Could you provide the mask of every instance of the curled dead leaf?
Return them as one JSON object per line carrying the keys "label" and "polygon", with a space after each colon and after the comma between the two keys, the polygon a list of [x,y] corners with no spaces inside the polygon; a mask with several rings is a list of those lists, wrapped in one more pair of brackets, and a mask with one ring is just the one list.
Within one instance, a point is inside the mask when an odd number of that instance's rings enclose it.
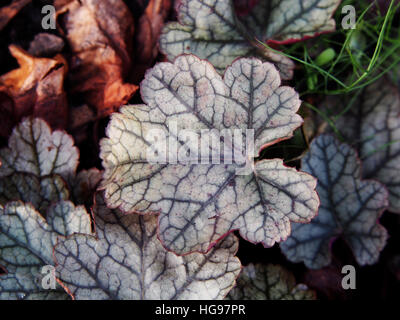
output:
{"label": "curled dead leaf", "polygon": [[158,40],[162,30],[165,21],[171,9],[171,0],[150,0],[143,14],[140,18],[138,24],[138,30],[135,41],[135,63],[133,75],[135,81],[139,81],[142,77],[147,69],[151,67],[159,52]]}
{"label": "curled dead leaf", "polygon": [[[13,121],[7,121],[11,127],[18,122],[24,117],[29,115],[42,118],[48,122],[53,129],[65,128],[68,120],[68,107],[66,95],[63,88],[64,77],[65,77],[67,64],[63,57],[59,55],[51,59],[47,58],[37,58],[31,55],[22,49],[14,45],[10,45],[9,49],[11,53],[16,59],[20,66],[19,68],[11,71],[0,77],[0,91],[10,99],[1,99],[1,110],[7,110],[8,114],[7,119]],[[10,129],[5,132],[1,132],[5,136],[10,133]],[[9,106],[11,101],[14,107]]]}
{"label": "curled dead leaf", "polygon": [[126,72],[130,70],[131,64],[132,41],[134,29],[133,19],[127,7],[122,0],[79,0],[68,1],[55,1],[57,21],[59,22],[71,48],[72,54],[70,61],[71,72],[70,77],[72,92],[83,93],[87,103],[97,108],[97,115],[100,117],[108,115],[130,99],[137,89],[136,85],[124,82]]}

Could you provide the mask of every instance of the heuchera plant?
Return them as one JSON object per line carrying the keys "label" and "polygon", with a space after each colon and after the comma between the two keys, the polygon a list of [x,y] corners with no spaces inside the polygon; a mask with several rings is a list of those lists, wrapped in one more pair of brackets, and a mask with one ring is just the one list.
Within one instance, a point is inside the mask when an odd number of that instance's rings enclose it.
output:
{"label": "heuchera plant", "polygon": [[[219,153],[221,162],[204,164],[176,163],[153,163],[148,160],[148,147],[154,143],[151,132],[163,133],[178,144],[187,145],[187,139],[177,133],[185,129],[210,130],[210,133],[236,129],[254,130],[254,151],[245,149],[243,159],[252,159],[258,156],[260,150],[277,142],[291,137],[294,130],[302,124],[302,119],[296,112],[301,104],[298,95],[292,88],[281,86],[279,73],[271,63],[266,63],[254,58],[237,60],[226,70],[223,79],[215,70],[211,64],[192,55],[179,56],[173,63],[160,63],[148,71],[141,85],[142,100],[147,104],[126,106],[113,115],[107,130],[107,138],[101,141],[101,156],[105,170],[101,187],[105,192],[106,203],[112,208],[118,208],[124,212],[146,214],[153,212],[159,214],[159,237],[165,247],[180,255],[195,251],[206,252],[220,239],[233,230],[238,230],[245,239],[268,247],[285,239],[290,233],[290,222],[309,222],[317,212],[319,200],[315,191],[316,181],[312,176],[284,165],[281,159],[258,160],[246,175],[237,175],[241,165],[236,162],[226,165],[223,152]],[[187,149],[196,151],[199,143],[195,140]],[[171,123],[176,123],[177,132],[169,130]],[[217,151],[211,150],[212,156]]]}
{"label": "heuchera plant", "polygon": [[20,201],[13,201],[4,206],[0,206],[0,263],[6,270],[8,274],[0,276],[0,299],[67,299],[68,295],[59,287],[54,290],[48,290],[42,286],[42,268],[53,264],[53,248],[59,236],[66,236],[76,233],[91,233],[90,217],[82,206],[76,207],[69,201],[61,201],[48,209],[46,219],[30,204],[26,204]]}
{"label": "heuchera plant", "polygon": [[171,61],[179,55],[185,53],[192,53],[212,63],[221,74],[237,57],[258,56],[274,63],[279,70],[283,79],[291,79],[293,75],[294,63],[289,59],[259,45],[256,39],[272,44],[283,44],[303,40],[324,32],[334,31],[335,23],[331,17],[341,0],[321,0],[303,1],[281,0],[260,0],[256,6],[247,14],[237,17],[232,0],[181,0],[178,9],[178,22],[173,22],[166,25],[160,38],[161,49]]}
{"label": "heuchera plant", "polygon": [[[95,221],[95,234],[92,233],[91,220],[84,206],[76,206],[70,199],[78,203],[85,203],[91,197],[100,175],[97,169],[84,170],[75,175],[79,155],[70,136],[60,130],[52,132],[44,120],[28,118],[14,129],[8,147],[0,150],[2,164],[0,168],[2,195],[0,209],[0,264],[8,272],[0,276],[0,299],[219,299],[223,299],[235,285],[241,269],[240,261],[235,257],[239,240],[232,234],[225,237],[205,254],[195,252],[181,257],[166,250],[157,237],[157,216],[150,214],[143,215],[129,214],[107,207],[102,193],[98,193],[92,210]],[[271,288],[263,293],[268,298],[306,299],[314,297],[304,286],[296,286],[292,276],[278,266],[258,267],[257,276],[268,271],[268,284]],[[43,287],[42,270],[44,266],[55,266],[55,275],[58,281],[56,288],[49,290]],[[237,288],[229,298],[239,297],[241,286],[252,273],[247,266]],[[240,63],[255,63],[258,67],[266,68],[277,75],[277,71],[269,64],[263,64],[256,60],[248,59]],[[250,283],[244,294],[249,298]],[[264,298],[262,294],[254,292],[255,297]],[[194,58],[195,61],[204,65],[203,61]],[[279,283],[274,282],[280,277]]]}
{"label": "heuchera plant", "polygon": [[387,232],[377,221],[388,205],[388,193],[383,184],[373,180],[362,180],[360,163],[356,151],[346,144],[339,143],[332,135],[321,135],[312,142],[310,150],[302,160],[302,169],[318,178],[318,185],[317,190],[321,200],[318,216],[308,224],[292,224],[293,231],[288,240],[281,244],[281,248],[290,261],[297,262],[303,261],[308,268],[318,269],[328,265],[331,261],[330,245],[335,238],[342,237],[350,246],[357,261],[360,265],[373,264],[378,260],[379,254],[386,244]]}
{"label": "heuchera plant", "polygon": [[[295,280],[294,274],[279,265],[250,263],[243,267],[237,255],[240,240],[234,231],[245,240],[268,248],[278,243],[284,262],[302,263],[308,268],[300,279],[322,294],[340,285],[340,267],[348,262],[364,266],[377,263],[396,274],[398,253],[386,252],[379,258],[388,241],[392,226],[379,224],[383,211],[400,212],[400,87],[383,74],[389,71],[398,80],[400,72],[386,67],[398,46],[392,38],[396,24],[395,0],[390,3],[387,16],[371,15],[381,30],[364,20],[371,5],[358,18],[358,31],[339,32],[322,40],[333,47],[293,46],[289,54],[279,54],[279,47],[335,30],[334,14],[341,0],[177,0],[177,22],[163,23],[169,13],[170,1],[149,1],[137,25],[146,25],[136,40],[136,54],[131,54],[134,26],[130,10],[123,0],[79,0],[73,1],[54,1],[60,29],[69,44],[69,74],[66,61],[60,54],[51,59],[34,56],[11,44],[9,49],[21,67],[0,77],[2,138],[9,137],[8,146],[0,149],[0,299],[139,299],[186,300],[190,299],[237,300],[314,300],[317,293]],[[71,136],[56,128],[67,128],[80,141],[97,108],[97,119],[109,114],[132,97],[139,86],[124,81],[125,71],[134,74],[125,81],[137,81],[158,54],[157,39],[167,59],[148,70],[140,86],[142,104],[123,106],[111,116],[99,149],[104,172],[94,168],[78,171],[79,153]],[[281,82],[293,78],[295,64],[289,57],[299,60],[304,48],[304,69],[298,69],[305,81],[296,84],[315,115],[310,116],[311,126],[291,140],[296,146],[281,141],[291,139],[304,120],[298,113],[301,104],[299,93]],[[85,105],[69,108],[63,78],[74,81],[68,93],[84,92]],[[351,99],[330,97],[318,106],[321,89],[326,93],[351,93]],[[356,77],[361,69],[361,76],[349,86],[339,79],[348,71]],[[331,249],[336,238],[342,240],[341,247],[349,246],[343,257]],[[1,30],[15,14],[6,6],[0,10],[5,19]],[[292,156],[291,147],[297,147],[300,139],[306,152]],[[143,58],[143,64],[130,70],[131,62]],[[37,37],[30,44],[47,51]],[[271,157],[276,150],[285,152],[284,159]],[[92,110],[84,121],[76,121],[85,110]],[[367,39],[376,39],[376,49],[368,48]],[[326,120],[320,127],[319,119],[313,123],[317,114]],[[45,284],[49,275],[53,284],[50,289]],[[331,80],[343,87],[335,91]],[[344,39],[343,47],[338,51],[340,39]],[[147,49],[132,59],[142,47]],[[327,280],[315,286],[322,276]],[[390,50],[382,54],[387,42]],[[286,163],[300,164],[296,169]],[[323,74],[324,84],[317,83]],[[68,118],[75,124],[68,127]]]}
{"label": "heuchera plant", "polygon": [[55,249],[58,276],[63,285],[74,299],[161,299],[165,300],[180,299],[222,299],[235,284],[235,280],[241,269],[240,261],[234,256],[238,247],[238,240],[234,235],[230,235],[213,248],[207,255],[195,253],[180,257],[164,249],[157,237],[157,217],[153,215],[128,215],[116,210],[108,209],[99,193],[94,210],[94,215],[96,226],[96,237],[88,235],[75,235],[59,242]]}
{"label": "heuchera plant", "polygon": [[[41,119],[26,119],[14,129],[9,141],[9,146],[0,150],[0,265],[6,270],[7,274],[0,277],[0,299],[7,299],[65,299],[69,297],[61,287],[50,291],[43,288],[41,281],[42,267],[46,265],[53,265],[53,248],[58,238],[76,233],[91,233],[91,220],[84,206],[75,206],[70,200],[70,189],[74,191],[76,196],[79,190],[85,190],[86,194],[90,192],[91,187],[95,188],[95,182],[99,176],[98,170],[94,169],[75,175],[79,157],[77,148],[73,146],[73,139],[64,132],[60,131],[51,132],[50,127]],[[89,181],[93,182],[85,185],[81,181]],[[83,199],[81,194],[75,199]],[[70,185],[65,181],[70,181]]]}
{"label": "heuchera plant", "polygon": [[310,290],[303,284],[296,284],[294,276],[288,271],[282,267],[277,265],[272,265],[250,264],[245,267],[244,268],[237,281],[237,285],[230,292],[227,298],[234,300],[314,300],[316,297],[314,291]]}
{"label": "heuchera plant", "polygon": [[358,151],[363,161],[362,176],[367,179],[375,179],[386,185],[389,192],[389,209],[391,212],[400,213],[400,120],[399,112],[400,108],[400,94],[398,88],[387,78],[383,78],[377,81],[363,89],[361,93],[353,103],[351,108],[347,108],[350,102],[345,100],[334,102],[336,111],[349,109],[344,116],[340,117],[336,122],[337,127],[345,138],[349,143],[355,143]]}

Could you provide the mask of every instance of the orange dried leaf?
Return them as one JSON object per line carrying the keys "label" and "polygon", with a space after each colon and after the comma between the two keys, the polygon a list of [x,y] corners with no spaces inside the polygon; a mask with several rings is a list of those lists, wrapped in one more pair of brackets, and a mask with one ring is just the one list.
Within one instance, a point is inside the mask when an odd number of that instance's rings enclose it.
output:
{"label": "orange dried leaf", "polygon": [[59,55],[52,59],[46,58],[36,58],[17,46],[10,45],[9,49],[11,53],[16,59],[20,67],[0,77],[0,85],[3,89],[3,93],[7,95],[11,98],[14,105],[13,111],[13,118],[17,121],[24,117],[29,115],[42,118],[48,122],[53,129],[65,128],[68,120],[68,106],[66,96],[63,87],[64,78],[66,71],[66,62],[63,57]]}
{"label": "orange dried leaf", "polygon": [[98,117],[106,116],[128,101],[138,89],[136,85],[124,82],[124,78],[131,65],[132,42],[134,29],[133,19],[129,10],[122,0],[83,0],[79,1],[74,0],[67,3],[63,1],[55,1],[57,12],[57,20],[61,24],[73,54],[70,62],[71,72],[70,77],[73,93],[83,93],[87,103],[97,108]]}

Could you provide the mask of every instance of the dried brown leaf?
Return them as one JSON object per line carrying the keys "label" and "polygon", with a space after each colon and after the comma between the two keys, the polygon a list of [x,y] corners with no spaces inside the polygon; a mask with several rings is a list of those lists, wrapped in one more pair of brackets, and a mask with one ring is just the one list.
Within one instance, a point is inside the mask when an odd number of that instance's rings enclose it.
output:
{"label": "dried brown leaf", "polygon": [[[20,66],[19,68],[11,71],[0,77],[0,90],[11,99],[14,106],[11,110],[9,105],[1,103],[1,110],[6,109],[10,114],[7,118],[18,122],[24,117],[31,115],[35,117],[43,118],[54,129],[58,129],[65,128],[68,120],[68,106],[65,92],[63,86],[67,63],[60,54],[51,59],[47,58],[37,58],[31,55],[22,49],[14,45],[10,45],[9,49],[11,53],[16,59]],[[12,126],[16,123],[12,122],[8,124]]]}
{"label": "dried brown leaf", "polygon": [[55,1],[57,19],[61,26],[70,46],[72,53],[70,64],[71,70],[70,78],[73,92],[78,93],[83,93],[87,103],[97,108],[99,118],[108,115],[127,102],[137,90],[137,85],[124,82],[126,72],[130,70],[131,64],[132,42],[134,29],[133,19],[129,10],[122,0],[74,0],[67,3],[63,1]]}
{"label": "dried brown leaf", "polygon": [[147,69],[152,66],[159,52],[158,40],[162,30],[165,21],[171,9],[171,0],[150,0],[146,8],[144,13],[140,18],[138,24],[138,30],[135,41],[135,63],[133,75],[136,78],[132,79],[137,81],[141,79]]}

